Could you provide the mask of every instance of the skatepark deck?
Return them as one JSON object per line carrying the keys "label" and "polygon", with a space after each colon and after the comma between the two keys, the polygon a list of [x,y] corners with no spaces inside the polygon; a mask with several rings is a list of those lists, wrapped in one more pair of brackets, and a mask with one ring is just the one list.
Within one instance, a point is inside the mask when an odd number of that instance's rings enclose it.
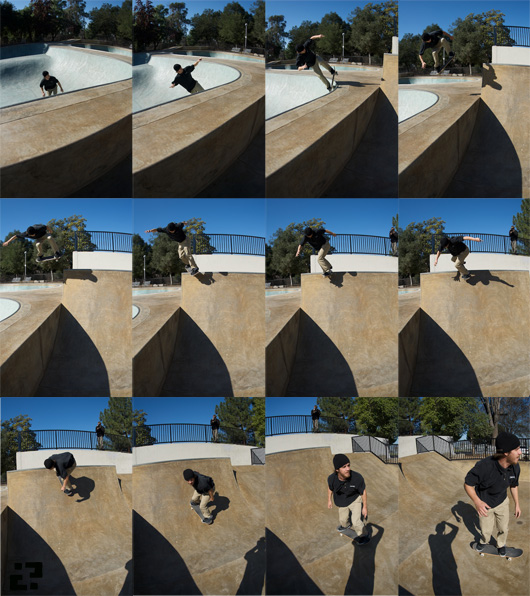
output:
{"label": "skatepark deck", "polygon": [[25,593],[55,595],[76,594],[80,596],[91,596],[95,594],[118,595],[132,594],[132,537],[131,510],[121,491],[114,466],[84,466],[74,469],[71,480],[77,492],[71,497],[64,495],[54,471],[36,469],[8,472],[8,505],[2,514],[2,593],[8,595]]}
{"label": "skatepark deck", "polygon": [[[187,594],[261,594],[264,588],[265,570],[264,519],[263,507],[254,502],[263,498],[265,482],[263,465],[257,470],[251,467],[253,490],[240,489],[239,482],[246,472],[241,465],[234,471],[228,458],[175,461],[135,466],[133,474],[135,582],[135,594]],[[216,495],[210,509],[214,516],[214,524],[204,525],[189,504],[194,489],[183,479],[182,473],[186,467],[212,477],[215,483]]]}

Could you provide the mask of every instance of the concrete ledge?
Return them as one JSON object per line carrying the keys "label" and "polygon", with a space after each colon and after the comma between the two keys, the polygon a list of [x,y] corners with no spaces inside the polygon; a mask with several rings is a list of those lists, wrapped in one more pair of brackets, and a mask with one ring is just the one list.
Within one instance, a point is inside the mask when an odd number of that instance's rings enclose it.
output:
{"label": "concrete ledge", "polygon": [[73,259],[73,264],[72,269],[92,269],[103,270],[126,271],[132,271],[132,253],[123,253],[103,251],[91,252],[73,251],[72,255]]}
{"label": "concrete ledge", "polygon": [[[471,271],[474,270],[496,270],[515,271],[528,270],[530,273],[530,256],[506,254],[488,253],[474,253],[472,251],[466,259],[466,268]],[[430,270],[433,273],[448,272],[457,272],[454,264],[451,260],[451,254],[441,254],[436,269],[433,264],[436,256],[431,254],[429,258]],[[471,242],[470,244],[476,244]]]}
{"label": "concrete ledge", "polygon": [[359,435],[328,433],[312,433],[308,434],[300,433],[270,436],[266,437],[266,454],[305,449],[330,447],[332,454],[341,453],[352,453],[352,438]]}
{"label": "concrete ledge", "polygon": [[492,64],[497,65],[497,64],[512,65],[519,65],[530,66],[530,48],[525,47],[492,46]]}
{"label": "concrete ledge", "polygon": [[[60,449],[45,449],[36,451],[22,452],[17,452],[16,457],[17,470],[38,469],[44,469],[43,462],[51,455],[66,451],[70,452],[74,457],[78,466],[115,466],[117,474],[132,474],[133,454],[102,450],[80,449]],[[72,474],[76,477],[76,471]]]}
{"label": "concrete ledge", "polygon": [[[398,273],[398,258],[390,256],[376,255],[344,254],[327,254],[326,259],[331,263],[334,272],[360,271],[365,272],[381,272]],[[322,270],[317,261],[317,255],[311,255],[310,259],[311,265],[311,273],[322,273]]]}
{"label": "concrete ledge", "polygon": [[175,443],[138,447],[133,449],[134,465],[139,465],[163,462],[167,461],[186,460],[221,458],[230,458],[232,466],[251,466],[251,452],[253,447],[241,445],[218,443],[205,443],[191,442],[189,443]]}
{"label": "concrete ledge", "polygon": [[203,272],[217,272],[246,273],[265,273],[265,257],[261,256],[245,255],[214,254],[210,255],[193,255],[199,269]]}

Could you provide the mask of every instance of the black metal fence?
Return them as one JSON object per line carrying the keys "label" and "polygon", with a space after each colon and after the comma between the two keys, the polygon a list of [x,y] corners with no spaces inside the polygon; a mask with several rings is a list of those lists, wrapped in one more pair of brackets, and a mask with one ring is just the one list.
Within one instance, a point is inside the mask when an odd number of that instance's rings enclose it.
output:
{"label": "black metal fence", "polygon": [[64,450],[67,449],[85,449],[102,450],[124,452],[131,452],[131,439],[127,436],[123,436],[110,434],[106,434],[99,443],[95,431],[67,430],[41,430],[19,431],[17,438],[19,451],[30,451],[44,449]]}
{"label": "black metal fence", "polygon": [[[512,242],[508,236],[470,232],[465,232],[451,233],[445,232],[442,234],[433,234],[431,237],[431,244],[432,254],[436,254],[439,249],[442,238],[447,237],[453,238],[460,236],[467,236],[481,239],[481,242],[471,241],[464,241],[469,248],[470,252],[495,253],[509,254],[513,253]],[[530,254],[530,241],[520,235],[517,241],[517,252],[521,254]]]}
{"label": "black metal fence", "polygon": [[91,231],[84,230],[75,232],[74,242],[76,251],[104,251],[132,253],[132,234],[124,233],[100,231]]}
{"label": "black metal fence", "polygon": [[266,436],[271,436],[284,434],[303,433],[318,432],[341,433],[347,434],[354,432],[354,421],[336,417],[331,417],[321,416],[318,421],[318,425],[314,426],[311,415],[287,415],[285,416],[276,416],[266,417]]}
{"label": "black metal fence", "polygon": [[[417,452],[421,453],[433,451],[443,456],[449,460],[483,459],[496,453],[495,447],[490,443],[474,443],[469,440],[464,440],[452,442],[438,436],[423,436],[416,439]],[[529,455],[530,439],[526,438],[520,438],[521,446],[521,456],[520,461],[529,461]]]}
{"label": "black metal fence", "polygon": [[147,446],[157,444],[187,442],[214,442],[245,445],[255,445],[255,441],[251,432],[238,428],[220,425],[216,437],[210,425],[206,425],[189,423],[168,423],[133,427],[133,447]]}
{"label": "black metal fence", "polygon": [[190,234],[192,249],[193,254],[237,254],[242,255],[265,256],[265,238],[245,235],[223,234]]}
{"label": "black metal fence", "polygon": [[357,436],[352,438],[352,453],[364,452],[368,452],[376,455],[379,459],[385,463],[397,464],[398,462],[397,445],[393,445],[392,448],[382,440],[372,436]]}
{"label": "black metal fence", "polygon": [[503,25],[501,26],[494,26],[494,45],[499,46],[507,46],[530,47],[530,27]]}
{"label": "black metal fence", "polygon": [[391,244],[390,239],[386,237],[365,235],[343,234],[337,234],[336,236],[329,239],[330,244],[332,248],[330,254],[364,254],[387,255],[391,254]]}

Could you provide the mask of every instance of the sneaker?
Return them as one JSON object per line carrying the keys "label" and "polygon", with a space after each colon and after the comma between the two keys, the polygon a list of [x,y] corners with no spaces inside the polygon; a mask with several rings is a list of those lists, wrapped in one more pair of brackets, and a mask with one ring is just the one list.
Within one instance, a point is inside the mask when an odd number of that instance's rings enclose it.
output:
{"label": "sneaker", "polygon": [[340,524],[337,528],[337,529],[339,532],[343,532],[345,530],[350,528],[352,526],[348,526],[344,527],[341,525]]}
{"label": "sneaker", "polygon": [[475,550],[479,551],[477,552],[482,552],[484,548],[484,545],[479,542],[478,541],[475,545]]}
{"label": "sneaker", "polygon": [[44,258],[43,256],[37,256],[36,262],[37,260],[37,262],[41,262],[45,259]]}
{"label": "sneaker", "polygon": [[462,275],[462,279],[465,280],[467,280],[471,278],[472,277],[468,274],[464,275]]}
{"label": "sneaker", "polygon": [[437,73],[440,73],[442,69],[442,66],[436,66],[435,69]]}
{"label": "sneaker", "polygon": [[57,258],[61,257],[62,255],[62,253],[58,251],[54,253],[54,257]]}
{"label": "sneaker", "polygon": [[195,275],[199,272],[199,268],[196,267],[191,269],[191,275]]}
{"label": "sneaker", "polygon": [[190,501],[190,506],[194,507],[195,506],[199,505],[199,503],[197,502]]}
{"label": "sneaker", "polygon": [[336,70],[332,68],[331,67],[331,71],[330,71],[333,76],[337,75],[336,74]]}
{"label": "sneaker", "polygon": [[331,92],[332,88],[331,85],[328,85],[327,87],[327,91],[330,92]]}
{"label": "sneaker", "polygon": [[331,275],[331,271],[326,271],[321,274],[325,277],[327,277]]}
{"label": "sneaker", "polygon": [[185,265],[185,269],[189,274],[192,270],[192,267],[188,266],[190,265]]}
{"label": "sneaker", "polygon": [[454,51],[450,51],[452,52],[449,52],[449,57],[452,58],[456,55],[455,54]]}
{"label": "sneaker", "polygon": [[213,518],[209,517],[211,518],[206,518],[202,520],[202,523],[209,525],[211,525],[213,522]]}
{"label": "sneaker", "polygon": [[498,554],[503,557],[507,556],[506,555],[506,547],[504,546],[499,548],[498,549]]}

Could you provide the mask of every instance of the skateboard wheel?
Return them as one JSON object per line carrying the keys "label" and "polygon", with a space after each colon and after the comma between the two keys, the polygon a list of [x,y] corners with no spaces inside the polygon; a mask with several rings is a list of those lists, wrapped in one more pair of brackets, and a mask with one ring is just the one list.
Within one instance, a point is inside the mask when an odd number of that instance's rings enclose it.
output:
{"label": "skateboard wheel", "polygon": [[480,556],[483,557],[484,557],[484,553],[480,553]]}

